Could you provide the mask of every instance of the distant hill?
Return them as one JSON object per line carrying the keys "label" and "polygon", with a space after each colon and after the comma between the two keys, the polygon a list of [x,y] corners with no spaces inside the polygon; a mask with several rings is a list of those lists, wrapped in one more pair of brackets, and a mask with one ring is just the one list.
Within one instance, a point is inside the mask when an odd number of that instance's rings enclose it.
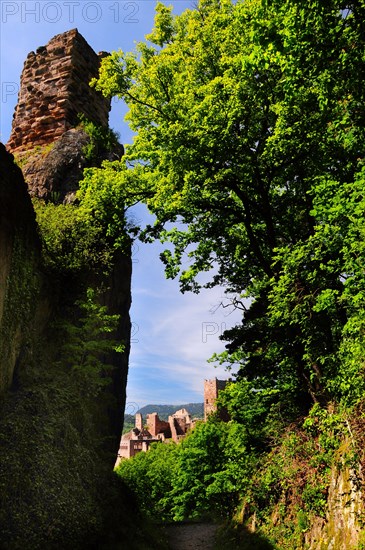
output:
{"label": "distant hill", "polygon": [[167,420],[170,415],[183,408],[185,408],[193,418],[204,418],[204,403],[187,403],[189,404],[175,405],[160,405],[150,404],[145,406],[137,411],[142,414],[144,418],[148,414],[155,412],[157,412],[160,419]]}
{"label": "distant hill", "polygon": [[124,419],[123,429],[122,434],[123,434],[130,431],[130,430],[134,428],[135,424],[135,415],[125,414]]}

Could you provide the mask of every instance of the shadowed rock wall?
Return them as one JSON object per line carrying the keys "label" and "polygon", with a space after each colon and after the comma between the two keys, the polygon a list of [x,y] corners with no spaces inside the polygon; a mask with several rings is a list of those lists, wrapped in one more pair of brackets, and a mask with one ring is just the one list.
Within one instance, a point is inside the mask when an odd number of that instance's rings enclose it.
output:
{"label": "shadowed rock wall", "polygon": [[[36,305],[42,282],[41,274],[39,270],[41,245],[37,234],[35,216],[30,198],[21,171],[13,162],[13,157],[6,152],[4,145],[0,143],[0,355],[1,359],[0,370],[0,396],[9,388],[13,380],[14,369],[27,348],[26,341],[30,334],[30,325],[34,320],[37,313]],[[33,324],[39,329],[38,323]]]}
{"label": "shadowed rock wall", "polygon": [[[0,548],[11,550],[26,549],[70,550],[108,547],[117,530],[127,532],[131,521],[129,496],[117,485],[112,473],[122,428],[128,367],[130,328],[129,309],[130,305],[131,259],[127,244],[123,252],[116,253],[109,271],[88,266],[80,273],[49,267],[42,257],[42,247],[33,207],[21,169],[14,162],[13,156],[1,144],[0,151]],[[23,72],[20,95],[8,148],[16,153],[16,157],[29,156],[27,183],[33,194],[52,202],[53,195],[60,195],[61,200],[75,194],[86,163],[84,148],[89,138],[82,129],[72,129],[80,112],[97,124],[106,127],[108,122],[109,102],[87,86],[90,79],[97,75],[100,59],[77,31],[73,30],[57,36],[46,46],[29,55]],[[85,290],[90,287],[96,290],[100,304],[108,306],[108,313],[120,316],[114,338],[125,343],[124,354],[106,351],[98,356],[109,367],[107,371],[78,370],[71,352],[69,358],[62,355],[68,344],[76,345],[71,336],[82,324],[79,300],[85,300]],[[113,155],[122,153],[122,146],[115,144]],[[100,164],[105,150],[97,153],[96,163]],[[91,331],[90,341],[96,338]],[[139,548],[128,543],[129,548]]]}

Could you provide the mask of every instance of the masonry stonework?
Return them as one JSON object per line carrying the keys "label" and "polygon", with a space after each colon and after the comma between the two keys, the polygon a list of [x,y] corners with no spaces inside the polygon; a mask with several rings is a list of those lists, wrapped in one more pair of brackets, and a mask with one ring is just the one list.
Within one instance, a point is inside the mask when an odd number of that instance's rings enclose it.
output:
{"label": "masonry stonework", "polygon": [[177,442],[184,438],[187,433],[193,426],[193,422],[191,416],[187,410],[184,408],[175,412],[173,415],[169,416],[169,423],[171,434],[171,438],[176,442]]}
{"label": "masonry stonework", "polygon": [[135,418],[135,428],[136,428],[140,431],[144,430],[143,429],[143,418],[141,413],[136,413]]}
{"label": "masonry stonework", "polygon": [[156,412],[147,415],[147,428],[151,434],[155,437],[160,433],[164,433],[166,437],[171,437],[170,433],[166,433],[170,431],[169,423],[165,421],[161,420]]}
{"label": "masonry stonework", "polygon": [[[135,414],[135,428],[128,432],[122,435],[115,467],[116,468],[123,459],[128,459],[142,451],[146,452],[152,443],[158,441],[162,442],[172,440],[177,443],[183,439],[190,430],[194,429],[196,422],[184,407],[168,417],[168,422],[160,419],[157,412],[149,413],[146,420],[147,428],[143,428],[143,418],[141,413]],[[204,387],[204,421],[206,422],[209,415],[216,411],[220,419],[226,422],[230,420],[227,410],[223,407],[217,408],[216,402],[219,392],[222,391],[231,380],[220,380],[216,379],[205,380]]]}
{"label": "masonry stonework", "polygon": [[[226,387],[228,380],[219,380],[216,378],[208,380],[205,380],[204,385],[204,421],[207,421],[208,416],[217,410],[216,401],[218,397],[218,393]],[[220,414],[223,420],[227,420],[227,412],[221,409]]]}
{"label": "masonry stonework", "polygon": [[105,98],[89,86],[91,79],[98,76],[101,58],[108,54],[104,52],[96,54],[77,30],[77,28],[53,37],[46,46],[39,47],[35,52],[30,52],[25,62],[21,78],[20,89],[17,106],[14,114],[11,135],[6,148],[11,152],[23,151],[30,147],[49,145],[71,128],[78,124],[78,114],[82,114],[96,124],[107,127],[110,108],[110,100]]}
{"label": "masonry stonework", "polygon": [[185,437],[188,431],[194,427],[194,422],[187,410],[183,408],[170,415],[167,422],[159,419],[157,412],[147,414],[147,428],[143,428],[143,418],[141,413],[135,414],[135,428],[128,432],[122,435],[119,449],[115,465],[116,469],[122,460],[131,458],[140,452],[147,452],[151,444],[155,442],[163,442],[167,440],[171,440],[178,442]]}

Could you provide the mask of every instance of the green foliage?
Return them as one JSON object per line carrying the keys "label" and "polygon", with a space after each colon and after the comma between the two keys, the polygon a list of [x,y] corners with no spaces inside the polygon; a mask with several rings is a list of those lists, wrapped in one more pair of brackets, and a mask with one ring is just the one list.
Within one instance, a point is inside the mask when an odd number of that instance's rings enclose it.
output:
{"label": "green foliage", "polygon": [[219,517],[229,517],[237,507],[240,496],[248,484],[255,458],[254,454],[249,454],[246,443],[246,432],[244,427],[234,423],[227,424],[217,420],[210,419],[207,423],[200,424],[182,444],[178,471],[174,491],[174,507],[175,519],[193,518],[208,512]]}
{"label": "green foliage", "polygon": [[102,388],[111,383],[110,372],[114,367],[106,362],[106,358],[113,352],[122,353],[125,347],[110,336],[115,333],[120,316],[107,314],[107,307],[97,304],[95,290],[88,288],[85,300],[78,300],[75,304],[80,312],[74,320],[70,314],[64,320],[57,323],[57,330],[60,336],[59,358],[58,360],[61,365],[68,365],[72,370],[73,376],[85,394],[96,396]]}
{"label": "green foliage", "polygon": [[85,169],[84,174],[84,179],[80,183],[77,197],[82,215],[87,217],[89,224],[101,228],[103,241],[111,250],[117,250],[128,251],[131,240],[127,233],[128,230],[133,230],[133,228],[126,218],[126,212],[129,201],[126,200],[118,181],[120,174],[125,172],[125,168],[121,168],[119,162],[116,161],[109,163],[104,162],[105,170],[95,172],[95,177],[91,177],[94,173],[94,169],[90,168]]}
{"label": "green foliage", "polygon": [[227,411],[230,418],[235,422],[244,427],[247,444],[250,449],[265,450],[275,442],[275,438],[280,438],[281,432],[290,420],[296,418],[298,414],[298,409],[293,406],[289,387],[287,392],[288,398],[286,404],[282,393],[277,389],[273,389],[269,387],[257,390],[255,383],[244,379],[240,379],[235,382],[227,385],[224,391],[220,392],[217,403],[219,407],[224,407]]}
{"label": "green foliage", "polygon": [[173,18],[171,14],[172,8],[171,6],[168,7],[160,2],[158,2],[155,9],[156,13],[155,20],[155,27],[152,32],[152,33],[146,36],[147,40],[161,47],[165,44],[171,42],[174,34],[174,22]]}
{"label": "green foliage", "polygon": [[[109,97],[114,95],[126,101],[129,108],[127,119],[136,135],[121,163],[105,163],[102,169],[89,170],[83,183],[85,192],[93,192],[106,177],[127,206],[142,200],[156,217],[155,226],[142,229],[139,236],[147,241],[157,238],[174,246],[162,254],[168,278],[179,277],[182,291],[199,291],[201,273],[206,286],[222,285],[242,313],[242,323],[225,332],[226,351],[212,359],[238,371],[237,382],[228,387],[219,400],[231,415],[231,424],[211,432],[211,424],[197,430],[179,447],[176,486],[170,491],[175,518],[194,517],[209,509],[221,512],[236,507],[236,490],[245,496],[246,514],[253,513],[269,537],[283,548],[301,547],[311,517],[325,515],[329,472],[341,443],[345,417],[337,409],[339,403],[351,408],[361,401],[364,390],[364,170],[364,11],[363,3],[324,2],[203,0],[193,9],[174,17],[170,8],[157,4],[154,30],[131,53],[115,52],[103,60],[99,78],[94,87]],[[228,456],[230,433],[238,432],[231,447],[236,450],[235,458]],[[315,404],[302,430],[293,422],[307,414]]]}
{"label": "green foliage", "polygon": [[[212,274],[206,286],[225,285],[243,312],[242,323],[224,333],[227,351],[213,358],[228,367],[239,366],[238,381],[228,387],[219,400],[231,415],[231,424],[213,429],[211,422],[192,433],[179,448],[174,487],[169,494],[175,519],[200,516],[208,509],[219,513],[236,508],[236,491],[244,497],[243,517],[254,517],[262,532],[282,548],[302,548],[303,536],[314,517],[325,517],[330,468],[335,468],[347,417],[336,405],[340,402],[353,407],[364,393],[364,274],[364,204],[363,193],[364,93],[363,89],[364,9],[361,2],[345,6],[340,2],[263,2],[256,0],[237,2],[208,0],[176,17],[159,3],[153,32],[131,53],[116,52],[103,61],[100,77],[94,86],[105,94],[123,98],[129,106],[128,121],[137,134],[120,166],[104,164],[105,176],[115,171],[115,185],[127,203],[143,200],[156,217],[156,225],[142,231],[142,238],[170,241],[175,249],[162,255],[168,277],[179,277],[182,290],[200,291],[199,274],[206,272]],[[288,423],[307,413],[315,403],[302,428]],[[93,186],[100,176],[99,170],[92,170],[85,184]]]}
{"label": "green foliage", "polygon": [[79,117],[81,127],[89,137],[90,141],[84,148],[83,153],[88,161],[95,164],[100,158],[103,159],[110,153],[119,146],[119,136],[113,130],[98,125],[87,119],[84,114],[80,114]]}
{"label": "green foliage", "polygon": [[28,161],[38,157],[39,156],[43,157],[47,156],[49,152],[53,149],[55,143],[51,143],[46,145],[41,146],[39,145],[26,150],[27,151],[22,151],[20,155],[15,154],[15,161],[18,166],[22,169],[28,162]]}
{"label": "green foliage", "polygon": [[173,486],[177,465],[178,447],[173,443],[166,444],[156,443],[151,446],[150,450],[146,453],[141,452],[131,459],[122,461],[120,465],[116,471],[123,481],[135,494],[140,507],[146,515],[152,518],[158,517],[161,521],[172,520],[170,492]]}
{"label": "green foliage", "polygon": [[[302,424],[296,423],[285,427],[277,419],[277,411],[269,411],[267,424],[261,422],[249,411],[244,415],[244,407],[236,410],[232,383],[222,394],[228,393],[228,399],[224,402],[237,417],[225,424],[212,417],[205,423],[201,423],[178,445],[157,444],[147,453],[140,453],[132,459],[123,461],[117,472],[134,492],[142,509],[152,517],[157,509],[162,521],[176,521],[212,518],[229,520],[219,537],[219,548],[251,548],[253,544],[260,548],[303,548],[305,535],[313,523],[326,518],[328,513],[328,493],[332,475],[349,466],[356,472],[363,455],[363,422],[357,426],[354,418],[350,426],[347,410],[336,410],[331,404],[327,409],[315,404]],[[236,522],[228,522],[234,514]],[[269,430],[270,417],[274,419]],[[261,436],[266,445],[259,441]],[[256,533],[251,536],[252,528]]]}
{"label": "green foliage", "polygon": [[241,518],[244,525],[254,522],[258,533],[266,537],[279,549],[305,548],[304,535],[318,518],[328,518],[328,496],[331,483],[333,488],[333,476],[349,467],[354,469],[346,475],[356,476],[361,460],[357,451],[362,445],[361,427],[355,428],[359,415],[354,416],[350,426],[348,411],[334,408],[333,404],[326,408],[315,404],[301,426],[298,422],[287,427],[276,440],[272,449],[260,456],[260,461],[252,476],[251,483],[243,494]]}
{"label": "green foliage", "polygon": [[242,490],[248,484],[254,457],[248,453],[245,444],[245,430],[237,424],[226,424],[211,418],[208,423],[201,423],[178,445],[172,443],[166,444],[154,444],[147,453],[140,453],[131,459],[122,461],[116,472],[135,493],[142,510],[153,517],[157,511],[160,518],[165,521],[191,519],[209,516],[224,517],[233,512],[238,504]]}
{"label": "green foliage", "polygon": [[212,275],[206,286],[221,284],[236,296],[236,304],[245,303],[242,324],[223,334],[228,346],[220,361],[239,366],[241,376],[253,383],[258,391],[276,390],[305,413],[312,402],[345,399],[349,405],[358,399],[363,389],[362,344],[362,275],[360,271],[364,235],[361,191],[364,131],[363,118],[363,53],[364,41],[362,8],[354,8],[344,17],[343,4],[335,0],[325,3],[240,1],[201,1],[196,8],[173,18],[171,10],[158,3],[154,29],[132,53],[115,52],[103,60],[99,78],[93,85],[106,96],[117,95],[129,105],[127,119],[137,135],[121,163],[105,164],[102,170],[90,170],[83,185],[95,189],[103,174],[108,177],[128,205],[142,199],[156,218],[156,225],[143,230],[141,238],[169,240],[175,247],[162,255],[168,277],[179,276],[182,290],[199,291],[199,274],[206,271]]}
{"label": "green foliage", "polygon": [[99,180],[95,186],[87,189],[81,184],[76,203],[68,204],[59,204],[47,203],[41,200],[33,199],[33,204],[36,212],[43,248],[43,259],[46,267],[55,273],[62,274],[84,274],[88,271],[93,270],[101,274],[110,272],[116,251],[121,251],[127,254],[129,250],[131,239],[127,234],[128,224],[126,220],[125,209],[121,195],[113,186],[113,180],[104,177]]}
{"label": "green foliage", "polygon": [[[69,274],[79,275],[92,270],[101,274],[109,272],[113,264],[115,250],[121,250],[127,254],[131,240],[127,234],[126,213],[123,198],[114,184],[114,178],[100,177],[94,187],[80,183],[76,201],[70,204],[55,204],[58,199],[47,202],[37,199],[33,199],[33,204],[36,212],[43,248],[43,259],[46,267],[56,274]],[[91,139],[84,152],[90,164],[98,164],[114,149],[119,146],[117,136],[112,130],[98,126],[80,115],[81,126]]]}
{"label": "green foliage", "polygon": [[43,248],[43,259],[46,267],[55,273],[78,273],[93,269],[109,270],[113,256],[112,248],[105,238],[103,227],[94,220],[92,212],[88,212],[87,209],[73,204],[60,204],[46,203],[41,200],[33,199],[33,204],[36,212]]}

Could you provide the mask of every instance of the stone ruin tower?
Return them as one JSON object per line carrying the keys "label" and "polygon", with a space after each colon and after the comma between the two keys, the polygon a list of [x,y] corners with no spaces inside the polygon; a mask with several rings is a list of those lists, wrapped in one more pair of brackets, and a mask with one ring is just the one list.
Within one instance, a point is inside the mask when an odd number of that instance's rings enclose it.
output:
{"label": "stone ruin tower", "polygon": [[[208,416],[216,411],[217,409],[216,401],[218,397],[219,392],[225,388],[228,382],[232,380],[219,380],[216,378],[213,379],[207,380],[204,381],[204,421],[207,421]],[[219,416],[222,420],[227,421],[229,420],[227,412],[223,409],[219,409]]]}
{"label": "stone ruin tower", "polygon": [[83,114],[90,120],[99,125],[107,127],[110,108],[110,100],[105,98],[89,86],[90,80],[98,75],[101,58],[109,54],[103,52],[96,54],[76,28],[53,37],[46,46],[41,46],[35,52],[30,52],[25,62],[21,78],[20,89],[17,106],[13,118],[12,130],[10,138],[7,144],[7,149],[12,153],[17,153],[36,146],[43,146],[53,142],[71,128],[77,125],[79,112]]}
{"label": "stone ruin tower", "polygon": [[118,143],[109,150],[99,150],[92,160],[88,159],[85,153],[85,147],[90,141],[90,137],[79,125],[80,121],[78,115],[81,114],[97,125],[107,128],[111,101],[89,85],[92,78],[98,77],[101,59],[108,54],[104,52],[96,54],[77,30],[73,29],[52,38],[46,46],[41,46],[34,52],[29,53],[22,72],[18,101],[13,118],[12,131],[6,148],[21,162],[23,174],[31,196],[55,202],[73,202],[85,167],[92,166],[100,166],[104,159],[115,160],[120,158],[124,151],[122,145]]}

